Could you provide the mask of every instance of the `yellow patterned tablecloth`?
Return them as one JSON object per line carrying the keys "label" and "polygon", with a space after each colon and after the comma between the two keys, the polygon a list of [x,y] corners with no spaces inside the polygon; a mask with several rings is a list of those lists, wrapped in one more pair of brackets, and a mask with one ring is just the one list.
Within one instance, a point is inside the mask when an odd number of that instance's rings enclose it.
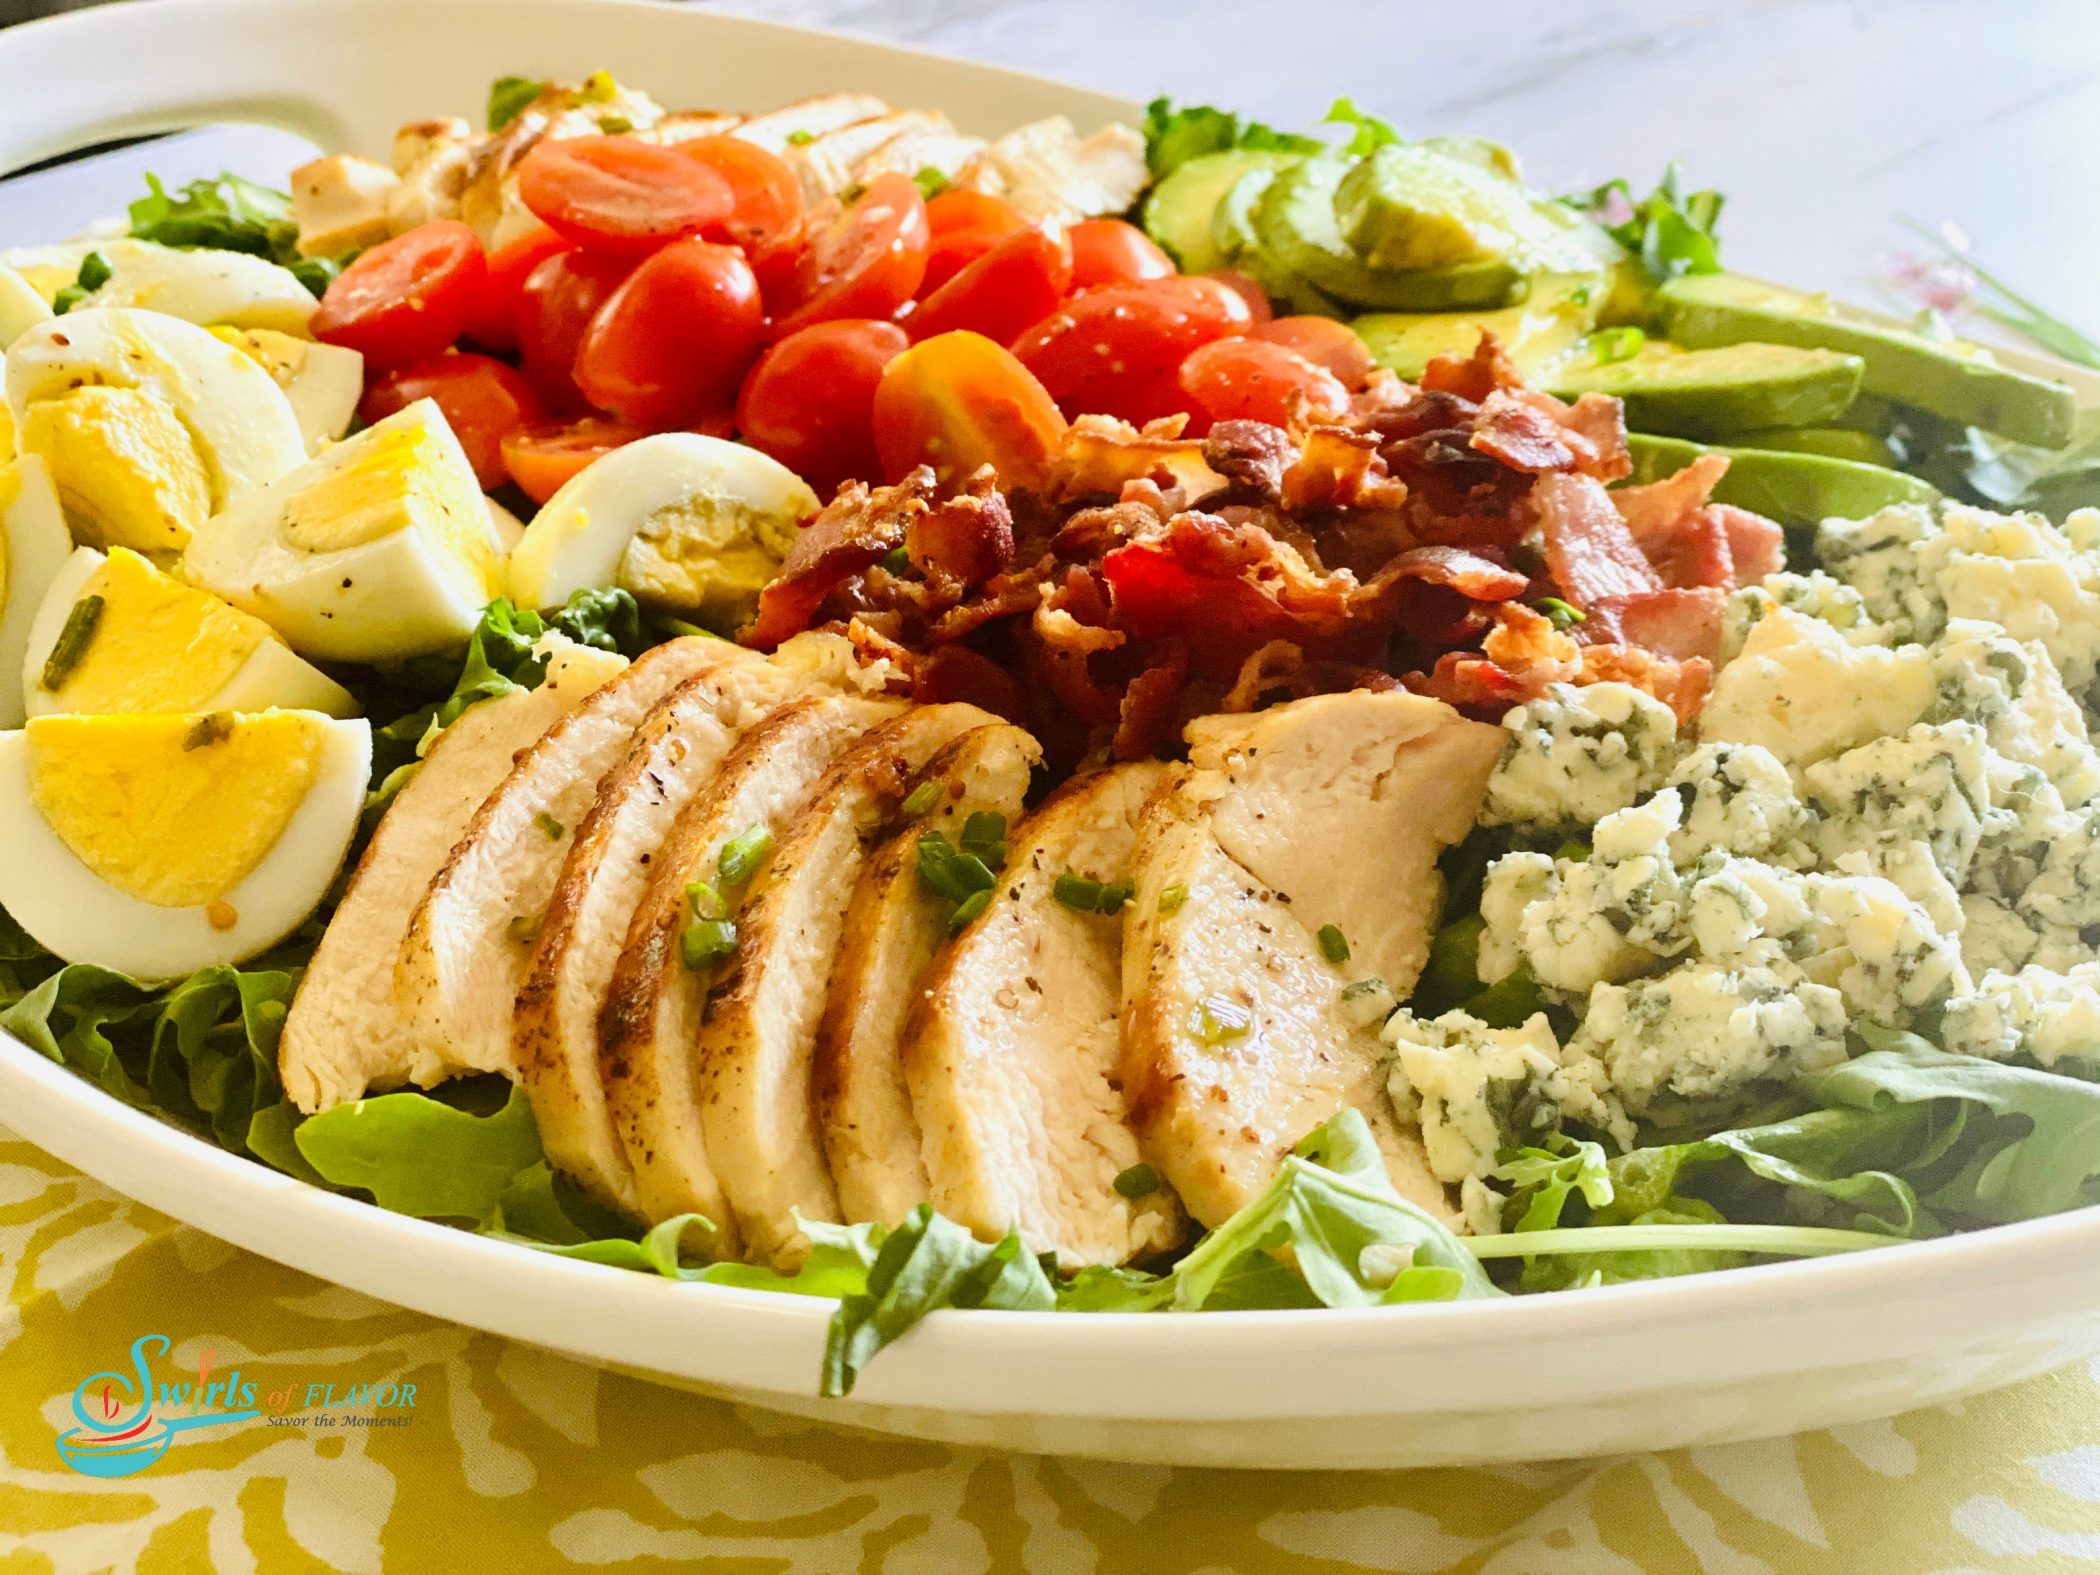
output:
{"label": "yellow patterned tablecloth", "polygon": [[[1488,1471],[1242,1473],[1067,1462],[867,1438],[677,1393],[394,1308],[238,1251],[109,1192],[22,1142],[0,1139],[0,1268],[9,1290],[0,1326],[0,1572],[154,1572],[703,1570],[715,1575],[1328,1575],[1332,1572],[1829,1572],[1833,1575],[2051,1571],[2100,1567],[2100,1362],[1956,1407],[1784,1441]],[[107,1481],[68,1470],[55,1448],[81,1381],[98,1368],[126,1372],[133,1341],[156,1331],[173,1341],[161,1370],[366,1388],[365,1395],[416,1390],[413,1408],[378,1406],[399,1425],[315,1427],[254,1422],[196,1429],[147,1470]]]}

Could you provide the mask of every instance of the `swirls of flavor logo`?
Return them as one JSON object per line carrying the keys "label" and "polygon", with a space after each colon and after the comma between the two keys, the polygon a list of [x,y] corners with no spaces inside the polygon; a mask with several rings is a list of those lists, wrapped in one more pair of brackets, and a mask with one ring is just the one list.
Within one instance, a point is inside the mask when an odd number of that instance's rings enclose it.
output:
{"label": "swirls of flavor logo", "polygon": [[[76,1472],[99,1478],[128,1477],[154,1464],[181,1436],[201,1428],[262,1420],[275,1427],[404,1426],[416,1403],[416,1385],[391,1383],[336,1385],[290,1381],[265,1391],[238,1368],[219,1373],[210,1347],[199,1352],[194,1381],[184,1368],[162,1368],[168,1375],[156,1380],[153,1362],[173,1351],[167,1335],[147,1334],[132,1342],[130,1374],[112,1371],[91,1374],[74,1389],[70,1407],[79,1425],[62,1432],[55,1441],[60,1458]],[[392,1415],[334,1414],[357,1406],[396,1413]]]}

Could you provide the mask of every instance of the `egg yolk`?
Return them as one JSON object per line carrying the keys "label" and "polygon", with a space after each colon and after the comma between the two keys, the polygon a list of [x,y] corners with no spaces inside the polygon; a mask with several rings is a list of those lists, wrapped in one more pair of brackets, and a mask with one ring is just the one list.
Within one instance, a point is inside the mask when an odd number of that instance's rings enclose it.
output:
{"label": "egg yolk", "polygon": [[754,609],[760,590],[775,577],[794,534],[794,522],[704,495],[659,510],[649,516],[628,543],[616,575],[617,583],[648,604],[730,626],[740,623]]}
{"label": "egg yolk", "polygon": [[20,450],[44,458],[77,538],[95,547],[128,546],[143,552],[178,553],[212,511],[210,480],[191,434],[165,401],[142,389],[90,384],[28,406],[20,427]]}
{"label": "egg yolk", "polygon": [[138,554],[117,547],[82,586],[78,597],[100,596],[104,604],[87,645],[55,692],[68,710],[95,714],[204,711],[264,643],[278,638],[265,623],[163,573]]}
{"label": "egg yolk", "polygon": [[254,871],[278,840],[319,777],[328,721],[316,713],[275,711],[247,715],[55,716],[31,719],[25,726],[25,746],[32,803],[62,844],[104,883],[140,901],[157,907],[193,907],[220,899]]}
{"label": "egg yolk", "polygon": [[490,597],[500,592],[500,567],[488,536],[488,507],[471,471],[457,461],[430,426],[420,421],[408,421],[351,437],[329,453],[335,464],[287,499],[282,512],[282,539],[293,549],[313,553],[345,551],[409,530],[420,534],[466,568]]}
{"label": "egg yolk", "polygon": [[270,329],[242,329],[220,326],[207,330],[262,367],[282,389],[289,389],[298,378],[308,357],[308,343],[291,335]]}
{"label": "egg yolk", "polygon": [[[0,463],[0,610],[7,607],[8,578],[7,535],[4,527],[6,514],[13,506],[21,491],[20,474],[13,465]],[[4,413],[5,406],[0,404],[0,413]]]}

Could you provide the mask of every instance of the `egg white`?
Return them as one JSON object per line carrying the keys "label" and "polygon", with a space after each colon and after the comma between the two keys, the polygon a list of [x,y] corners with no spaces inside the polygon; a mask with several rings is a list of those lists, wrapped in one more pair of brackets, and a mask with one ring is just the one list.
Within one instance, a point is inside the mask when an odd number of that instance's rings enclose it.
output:
{"label": "egg white", "polygon": [[126,237],[78,240],[61,245],[6,254],[18,266],[74,274],[90,251],[99,253],[111,265],[111,278],[84,298],[83,306],[149,309],[202,326],[221,325],[264,328],[305,336],[318,301],[289,270],[256,255],[211,248],[181,249]]}
{"label": "egg white", "polygon": [[82,308],[35,326],[8,348],[4,392],[17,430],[30,404],[62,396],[85,383],[148,390],[165,400],[193,437],[210,477],[213,508],[225,508],[300,465],[306,457],[305,439],[289,401],[268,372],[248,356],[192,323],[156,312],[113,308]]}
{"label": "egg white", "polygon": [[[38,615],[54,583],[65,573],[72,544],[48,470],[40,457],[23,456],[13,462],[16,481],[13,497],[0,508],[0,549],[5,551],[5,588],[0,593],[0,728],[19,728],[26,714],[28,694],[24,673],[25,654],[34,644]],[[6,498],[7,483],[0,480],[0,498]]]}
{"label": "egg white", "polygon": [[561,605],[574,591],[618,584],[623,559],[636,534],[660,511],[706,499],[780,523],[787,532],[820,505],[815,493],[795,473],[759,451],[733,442],[692,433],[665,433],[646,437],[608,452],[572,478],[538,511],[510,559],[510,592],[519,605],[546,608]]}
{"label": "egg white", "polygon": [[237,921],[225,931],[212,928],[205,906],[164,907],[143,902],[104,882],[69,850],[39,813],[32,800],[26,732],[0,732],[0,843],[8,852],[0,862],[0,904],[39,944],[69,962],[95,964],[146,982],[178,979],[205,967],[242,962],[284,939],[319,905],[343,862],[358,824],[370,769],[371,741],[368,722],[329,721],[316,782],[256,868],[219,899],[234,908]]}
{"label": "egg white", "polygon": [[0,352],[29,329],[51,318],[53,314],[42,296],[14,269],[0,263]]}
{"label": "egg white", "polygon": [[[348,691],[276,640],[263,642],[222,687],[188,710],[250,712],[272,709],[315,710],[340,718],[355,717],[359,707]],[[40,677],[74,604],[97,569],[106,561],[104,553],[80,546],[63,562],[29,625],[26,650],[19,667],[26,714],[31,717],[62,713],[68,709],[57,697],[41,687]],[[0,658],[5,656],[5,641],[0,639]]]}

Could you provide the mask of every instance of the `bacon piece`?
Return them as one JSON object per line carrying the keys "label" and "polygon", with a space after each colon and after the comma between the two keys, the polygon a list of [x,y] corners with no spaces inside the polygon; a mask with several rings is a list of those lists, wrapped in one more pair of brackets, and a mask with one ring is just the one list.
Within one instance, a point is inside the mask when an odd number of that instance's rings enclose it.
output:
{"label": "bacon piece", "polygon": [[1431,359],[1419,381],[1424,391],[1452,393],[1479,405],[1498,389],[1522,386],[1522,376],[1503,350],[1496,335],[1483,331],[1471,356],[1444,355]]}
{"label": "bacon piece", "polygon": [[1127,636],[1120,630],[1081,622],[1069,611],[1046,600],[1039,604],[1033,616],[1032,627],[1036,636],[1049,646],[1086,655],[1118,648],[1126,642]]}
{"label": "bacon piece", "polygon": [[966,646],[948,645],[920,660],[913,666],[911,699],[928,704],[959,702],[973,704],[1009,720],[1019,720],[1023,711],[1020,693],[1011,675],[995,662]]}
{"label": "bacon piece", "polygon": [[1160,649],[1160,659],[1135,676],[1123,690],[1118,724],[1110,748],[1117,760],[1150,759],[1162,742],[1180,733],[1182,699],[1188,680],[1189,667],[1186,649],[1179,641],[1167,641]]}
{"label": "bacon piece", "polygon": [[1733,566],[1732,587],[1739,588],[1756,583],[1785,566],[1784,529],[1771,519],[1733,505],[1711,503],[1704,512],[1719,519],[1727,539]]}
{"label": "bacon piece", "polygon": [[1477,403],[1447,391],[1417,390],[1401,403],[1369,415],[1363,424],[1387,442],[1396,442],[1428,433],[1470,430],[1478,409]]}
{"label": "bacon piece", "polygon": [[1436,544],[1408,548],[1393,557],[1373,578],[1372,587],[1403,580],[1416,580],[1453,589],[1474,602],[1502,602],[1523,594],[1529,582],[1524,574],[1473,552],[1453,546]]}
{"label": "bacon piece", "polygon": [[935,484],[932,470],[919,466],[899,485],[873,488],[858,482],[847,485],[801,529],[776,578],[761,592],[757,614],[739,637],[747,645],[767,651],[810,625],[828,595],[846,579],[870,567],[903,542],[914,519],[924,513]]}
{"label": "bacon piece", "polygon": [[923,510],[907,521],[904,543],[911,563],[931,580],[945,581],[958,587],[987,582],[1007,566],[1014,553],[1013,520],[1005,498],[998,490],[973,485],[971,489]]}
{"label": "bacon piece", "polygon": [[1638,543],[1666,586],[1677,588],[1729,586],[1734,580],[1735,569],[1727,530],[1711,507],[1700,509],[1649,535]]}
{"label": "bacon piece", "polygon": [[1203,440],[1203,453],[1206,463],[1229,482],[1236,501],[1273,504],[1281,499],[1284,474],[1298,460],[1298,448],[1286,430],[1260,421],[1230,420],[1215,424]]}
{"label": "bacon piece", "polygon": [[1407,493],[1405,484],[1390,477],[1375,434],[1348,431],[1337,427],[1316,427],[1306,434],[1301,455],[1283,474],[1280,501],[1283,508],[1290,511],[1330,510],[1350,508],[1393,509],[1404,503]]}
{"label": "bacon piece", "polygon": [[1405,516],[1410,534],[1417,540],[1470,546],[1510,547],[1520,542],[1530,525],[1525,506],[1532,478],[1471,447],[1471,426],[1425,431],[1387,442],[1380,449],[1390,472],[1409,488]]}
{"label": "bacon piece", "polygon": [[1593,462],[1596,455],[1587,440],[1569,432],[1540,401],[1525,396],[1528,391],[1497,389],[1481,405],[1468,446],[1515,469],[1535,474],[1575,470],[1580,468],[1576,443]]}
{"label": "bacon piece", "polygon": [[1026,574],[1002,576],[965,601],[942,612],[926,628],[926,642],[932,646],[961,641],[992,622],[1032,612],[1041,600],[1040,575],[1032,571]]}
{"label": "bacon piece", "polygon": [[1265,694],[1289,683],[1304,669],[1304,652],[1292,642],[1277,640],[1264,645],[1247,658],[1218,705],[1223,713],[1246,713],[1257,708]]}
{"label": "bacon piece", "polygon": [[1681,724],[1692,722],[1702,707],[1711,682],[1712,664],[1702,656],[1679,661],[1636,645],[1600,644],[1582,647],[1583,665],[1575,681],[1582,684],[1616,681],[1631,684],[1671,707]]}
{"label": "bacon piece", "polygon": [[1482,642],[1482,654],[1501,668],[1541,688],[1547,683],[1567,680],[1580,670],[1582,657],[1576,640],[1554,627],[1550,619],[1521,603],[1509,602],[1495,608],[1495,626]]}
{"label": "bacon piece", "polygon": [[1709,452],[1701,454],[1674,474],[1648,484],[1618,487],[1610,495],[1636,541],[1642,542],[1709,504],[1713,490],[1725,474],[1730,462],[1727,456]]}
{"label": "bacon piece", "polygon": [[1583,467],[1584,473],[1606,483],[1616,482],[1631,474],[1632,464],[1627,438],[1622,401],[1615,397],[1594,392],[1581,395],[1572,407],[1564,407],[1562,422],[1571,432],[1586,440],[1595,452],[1596,459]]}
{"label": "bacon piece", "polygon": [[1405,681],[1415,691],[1442,700],[1481,719],[1497,720],[1512,707],[1543,693],[1543,682],[1534,683],[1522,675],[1514,674],[1476,652],[1446,652],[1429,672],[1410,674]]}
{"label": "bacon piece", "polygon": [[1584,609],[1606,598],[1662,589],[1664,584],[1632,536],[1604,486],[1589,477],[1549,473],[1533,481],[1531,505],[1543,537],[1548,570],[1565,598]]}
{"label": "bacon piece", "polygon": [[1178,436],[1180,421],[1150,423],[1142,432],[1113,417],[1083,414],[1070,425],[1054,465],[1051,495],[1062,502],[1122,493],[1126,482],[1143,479],[1178,488],[1189,502],[1210,497],[1226,490],[1229,482],[1206,462],[1204,442]]}
{"label": "bacon piece", "polygon": [[1672,588],[1606,599],[1595,607],[1580,632],[1595,645],[1618,644],[1638,646],[1679,661],[1699,656],[1711,660],[1719,650],[1725,592],[1719,587]]}

